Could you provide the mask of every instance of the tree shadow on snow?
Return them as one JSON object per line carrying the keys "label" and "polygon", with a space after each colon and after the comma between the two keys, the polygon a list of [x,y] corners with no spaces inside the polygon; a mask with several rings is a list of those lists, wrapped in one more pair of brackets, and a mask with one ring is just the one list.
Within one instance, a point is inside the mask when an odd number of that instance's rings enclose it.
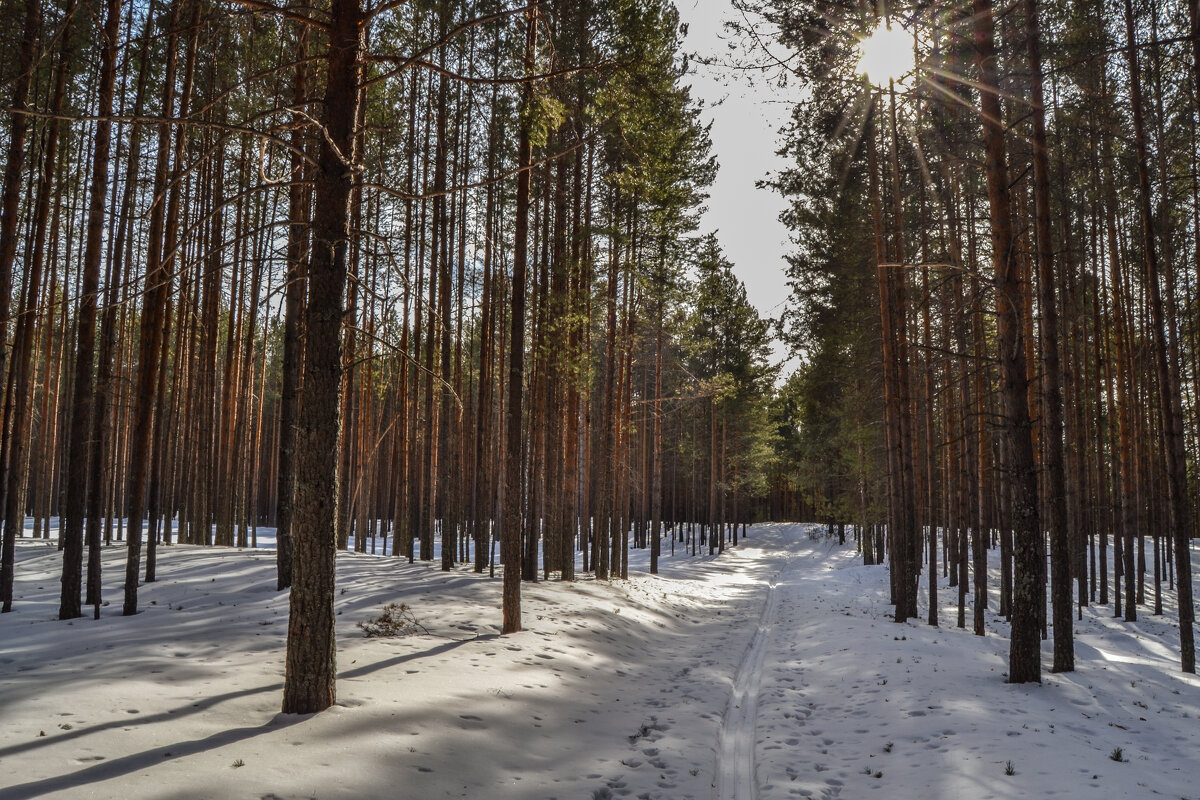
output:
{"label": "tree shadow on snow", "polygon": [[190,756],[249,740],[266,733],[304,721],[305,716],[280,714],[263,725],[243,727],[216,733],[204,738],[164,745],[142,752],[103,761],[68,774],[32,781],[0,790],[0,800],[21,800],[39,797],[49,793],[70,790],[148,769],[171,760]]}

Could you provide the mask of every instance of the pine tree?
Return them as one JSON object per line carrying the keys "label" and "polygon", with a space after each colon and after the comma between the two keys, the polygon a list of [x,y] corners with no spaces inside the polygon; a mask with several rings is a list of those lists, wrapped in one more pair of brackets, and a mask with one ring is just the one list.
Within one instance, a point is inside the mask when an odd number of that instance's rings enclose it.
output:
{"label": "pine tree", "polygon": [[353,243],[349,222],[349,205],[357,161],[355,149],[364,32],[360,0],[333,0],[330,17],[323,131],[315,173],[311,251],[308,266],[309,297],[305,311],[306,342],[297,433],[297,457],[293,526],[294,553],[283,708],[284,713],[312,713],[329,707],[335,701],[334,580],[336,547],[334,538],[337,508],[338,391],[341,385],[341,336],[348,253]]}

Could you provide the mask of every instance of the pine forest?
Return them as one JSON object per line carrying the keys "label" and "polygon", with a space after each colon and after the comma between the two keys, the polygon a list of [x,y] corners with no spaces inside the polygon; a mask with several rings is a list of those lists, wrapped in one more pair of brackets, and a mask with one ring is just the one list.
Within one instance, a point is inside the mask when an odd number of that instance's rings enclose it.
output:
{"label": "pine forest", "polygon": [[1192,567],[1200,524],[1200,0],[0,0],[0,798],[710,799],[1193,797],[1200,732]]}

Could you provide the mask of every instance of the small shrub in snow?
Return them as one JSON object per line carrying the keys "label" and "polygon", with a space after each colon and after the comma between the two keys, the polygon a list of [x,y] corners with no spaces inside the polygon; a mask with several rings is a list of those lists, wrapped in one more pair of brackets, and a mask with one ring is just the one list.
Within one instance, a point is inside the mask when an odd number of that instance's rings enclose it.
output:
{"label": "small shrub in snow", "polygon": [[1015,768],[1012,761],[1008,760],[1005,764],[1005,775],[1011,776],[1015,774]]}
{"label": "small shrub in snow", "polygon": [[417,621],[407,604],[401,603],[391,603],[383,608],[382,612],[378,617],[358,623],[358,627],[362,630],[367,638],[384,637],[396,637],[413,635],[419,633],[428,633],[427,629]]}
{"label": "small shrub in snow", "polygon": [[1127,761],[1124,755],[1122,747],[1115,747],[1109,755],[1110,759],[1117,762],[1123,762]]}
{"label": "small shrub in snow", "polygon": [[635,743],[640,739],[644,739],[650,737],[653,732],[664,730],[658,723],[656,716],[651,716],[648,722],[643,722],[636,733],[628,737],[631,743]]}
{"label": "small shrub in snow", "polygon": [[245,765],[245,762],[239,758],[232,763],[232,768],[239,768]]}

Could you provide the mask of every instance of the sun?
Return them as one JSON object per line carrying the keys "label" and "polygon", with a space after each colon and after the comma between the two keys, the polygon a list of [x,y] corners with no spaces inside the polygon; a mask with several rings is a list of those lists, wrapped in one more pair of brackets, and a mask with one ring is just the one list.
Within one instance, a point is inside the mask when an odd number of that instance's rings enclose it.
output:
{"label": "sun", "polygon": [[898,82],[914,68],[913,45],[911,35],[898,25],[890,26],[882,20],[875,29],[859,43],[858,72],[867,76],[869,80],[878,85],[886,85],[890,80]]}

